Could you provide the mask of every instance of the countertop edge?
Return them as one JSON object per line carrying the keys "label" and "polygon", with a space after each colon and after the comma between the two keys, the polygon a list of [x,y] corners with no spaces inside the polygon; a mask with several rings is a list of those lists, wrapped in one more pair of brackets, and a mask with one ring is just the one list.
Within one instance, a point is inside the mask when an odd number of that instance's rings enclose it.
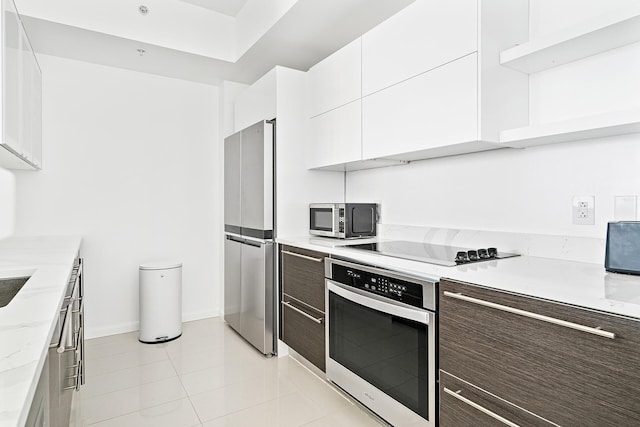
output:
{"label": "countertop edge", "polygon": [[603,265],[598,264],[521,255],[522,256],[454,267],[444,267],[420,262],[401,259],[378,254],[371,254],[343,247],[343,245],[362,243],[364,241],[348,241],[310,236],[276,238],[277,243],[321,252],[358,262],[426,278],[445,278],[495,290],[596,311],[640,321],[640,277],[606,272]]}
{"label": "countertop edge", "polygon": [[[50,343],[56,327],[56,320],[61,308],[75,258],[79,256],[83,240],[81,236],[11,236],[0,241],[0,272],[20,270],[33,270],[32,277],[39,276],[33,283],[27,282],[7,307],[15,303],[24,305],[28,297],[41,290],[47,302],[45,307],[35,307],[46,312],[46,319],[39,320],[40,330],[31,332],[38,341],[31,346],[33,350],[25,356],[24,364],[17,367],[32,366],[25,375],[29,375],[21,384],[29,384],[27,388],[18,389],[15,393],[12,405],[2,408],[5,414],[15,414],[15,417],[9,416],[0,423],[0,427],[21,427],[25,425],[38,383],[47,359]],[[3,312],[0,308],[0,318],[4,323],[16,310]],[[56,276],[55,283],[50,283],[48,276]],[[49,325],[46,334],[43,332],[42,325]],[[10,368],[3,370],[0,374],[12,371]],[[24,327],[19,323],[15,328]],[[39,358],[34,349],[38,349]],[[58,296],[53,298],[52,293]]]}

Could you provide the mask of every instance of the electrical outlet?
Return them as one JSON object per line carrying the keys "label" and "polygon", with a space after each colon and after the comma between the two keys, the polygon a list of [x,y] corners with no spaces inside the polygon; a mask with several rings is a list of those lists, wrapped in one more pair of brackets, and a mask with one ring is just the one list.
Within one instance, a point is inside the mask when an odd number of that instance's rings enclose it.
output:
{"label": "electrical outlet", "polygon": [[595,196],[574,196],[572,206],[572,220],[573,224],[580,225],[591,225],[595,224]]}

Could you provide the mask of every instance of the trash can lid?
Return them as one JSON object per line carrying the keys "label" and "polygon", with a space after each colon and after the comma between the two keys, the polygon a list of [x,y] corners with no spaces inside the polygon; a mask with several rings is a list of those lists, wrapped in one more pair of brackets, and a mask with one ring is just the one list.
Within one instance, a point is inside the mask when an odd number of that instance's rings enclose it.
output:
{"label": "trash can lid", "polygon": [[139,269],[142,270],[160,270],[178,268],[182,267],[182,262],[174,260],[161,260],[157,261],[152,261],[140,264]]}

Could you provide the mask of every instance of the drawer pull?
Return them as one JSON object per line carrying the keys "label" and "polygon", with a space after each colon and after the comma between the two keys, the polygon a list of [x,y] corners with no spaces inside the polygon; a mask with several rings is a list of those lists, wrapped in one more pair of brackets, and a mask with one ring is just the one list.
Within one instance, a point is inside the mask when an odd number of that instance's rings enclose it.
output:
{"label": "drawer pull", "polygon": [[460,395],[460,390],[456,392],[444,387],[444,392],[452,396],[470,406],[502,423],[511,427],[520,427],[519,425],[514,423],[499,415],[474,402]]}
{"label": "drawer pull", "polygon": [[605,331],[599,328],[590,327],[575,323],[570,322],[555,318],[538,314],[499,304],[471,297],[458,293],[444,291],[444,295],[453,298],[488,307],[542,321],[576,330],[611,339],[615,339],[615,333]]}
{"label": "drawer pull", "polygon": [[292,252],[284,250],[280,251],[284,254],[290,255],[308,260],[316,262],[323,262],[325,258],[317,258]]}
{"label": "drawer pull", "polygon": [[317,318],[312,316],[290,304],[289,302],[282,301],[282,304],[292,309],[302,315],[318,324],[322,324],[324,320],[323,318]]}

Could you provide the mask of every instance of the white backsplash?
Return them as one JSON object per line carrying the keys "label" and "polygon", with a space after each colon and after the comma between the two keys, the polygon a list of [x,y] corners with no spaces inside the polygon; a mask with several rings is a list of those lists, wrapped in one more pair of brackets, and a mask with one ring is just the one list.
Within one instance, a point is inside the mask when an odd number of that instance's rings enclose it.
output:
{"label": "white backsplash", "polygon": [[383,224],[378,224],[378,236],[383,239],[415,241],[434,244],[474,248],[496,247],[500,252],[509,252],[532,256],[584,262],[600,264],[604,264],[605,240],[596,238],[519,233],[442,228]]}

